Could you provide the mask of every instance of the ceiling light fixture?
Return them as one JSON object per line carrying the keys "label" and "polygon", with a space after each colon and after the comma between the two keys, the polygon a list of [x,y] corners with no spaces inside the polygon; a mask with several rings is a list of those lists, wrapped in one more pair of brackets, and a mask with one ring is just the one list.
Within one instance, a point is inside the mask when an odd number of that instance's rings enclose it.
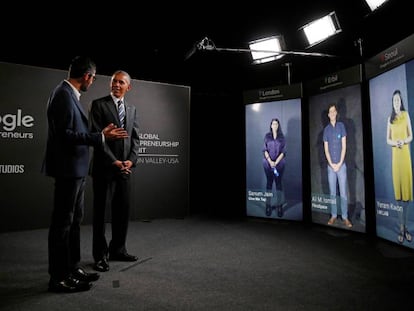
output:
{"label": "ceiling light fixture", "polygon": [[285,55],[280,53],[280,52],[284,50],[285,46],[283,37],[280,35],[276,35],[278,36],[273,36],[252,41],[249,44],[249,46],[254,64],[260,64],[272,61],[279,59]]}
{"label": "ceiling light fixture", "polygon": [[323,17],[309,23],[301,27],[300,30],[304,30],[303,31],[308,41],[308,48],[313,46],[317,44],[342,31],[338,20],[335,12],[334,11]]}
{"label": "ceiling light fixture", "polygon": [[371,10],[372,11],[376,10],[378,8],[384,4],[384,3],[388,1],[389,0],[365,0],[366,2],[369,6]]}

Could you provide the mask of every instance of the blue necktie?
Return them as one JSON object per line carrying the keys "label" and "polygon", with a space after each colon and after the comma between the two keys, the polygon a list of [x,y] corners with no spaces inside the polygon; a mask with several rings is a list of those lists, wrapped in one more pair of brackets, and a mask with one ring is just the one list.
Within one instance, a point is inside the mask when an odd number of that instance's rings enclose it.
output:
{"label": "blue necktie", "polygon": [[118,113],[121,126],[122,127],[124,127],[125,117],[125,108],[123,103],[122,100],[119,100],[118,103]]}

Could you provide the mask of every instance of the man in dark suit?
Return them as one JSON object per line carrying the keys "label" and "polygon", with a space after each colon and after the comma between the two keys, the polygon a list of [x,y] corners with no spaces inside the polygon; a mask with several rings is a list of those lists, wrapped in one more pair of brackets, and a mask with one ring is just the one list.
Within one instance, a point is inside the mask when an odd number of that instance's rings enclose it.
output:
{"label": "man in dark suit", "polygon": [[46,175],[54,178],[54,200],[50,226],[48,236],[49,265],[48,270],[50,277],[48,290],[54,292],[75,292],[89,290],[93,282],[99,278],[99,273],[89,273],[79,266],[80,260],[80,226],[83,218],[85,182],[89,169],[89,146],[103,147],[106,140],[117,139],[123,139],[128,136],[126,131],[111,124],[97,132],[91,133],[88,127],[88,118],[79,100],[82,92],[86,92],[96,78],[96,65],[89,57],[74,57],[69,68],[68,78],[59,83],[49,97],[47,108],[48,131],[46,151],[41,171]]}
{"label": "man in dark suit", "polygon": [[[91,131],[100,131],[106,123],[112,123],[125,128],[128,134],[128,139],[107,142],[104,149],[94,148],[94,153],[92,161],[92,170],[94,201],[93,228],[93,256],[95,261],[94,270],[104,272],[109,270],[108,260],[123,261],[138,261],[138,256],[131,255],[127,252],[126,243],[130,209],[130,193],[131,173],[137,162],[139,147],[139,132],[136,107],[126,102],[125,95],[131,88],[131,78],[127,72],[119,70],[112,75],[110,85],[111,91],[109,95],[92,101],[90,115]],[[105,212],[106,208],[111,208],[111,219],[112,238],[108,246],[105,234]]]}

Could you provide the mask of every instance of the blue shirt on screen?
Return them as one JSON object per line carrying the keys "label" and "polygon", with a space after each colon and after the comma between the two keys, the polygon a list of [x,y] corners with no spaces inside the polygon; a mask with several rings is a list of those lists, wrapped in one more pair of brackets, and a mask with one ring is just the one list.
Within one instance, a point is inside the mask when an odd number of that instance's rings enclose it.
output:
{"label": "blue shirt on screen", "polygon": [[332,163],[336,163],[340,162],[341,157],[342,145],[342,137],[346,137],[347,133],[344,124],[341,122],[336,122],[335,127],[330,123],[324,128],[323,137],[323,141],[328,143],[328,147],[332,162]]}

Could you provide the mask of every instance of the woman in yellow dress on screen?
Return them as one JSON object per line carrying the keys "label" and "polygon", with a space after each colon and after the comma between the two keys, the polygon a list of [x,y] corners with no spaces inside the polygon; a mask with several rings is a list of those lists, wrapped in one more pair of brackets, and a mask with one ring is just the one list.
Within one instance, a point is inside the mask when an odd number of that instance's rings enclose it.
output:
{"label": "woman in yellow dress on screen", "polygon": [[395,90],[392,96],[392,112],[387,123],[387,144],[392,147],[392,175],[395,199],[399,206],[398,213],[400,225],[400,231],[397,238],[399,243],[403,243],[406,240],[411,243],[412,237],[407,228],[409,201],[413,201],[413,192],[412,167],[410,149],[409,145],[412,140],[412,128],[409,113],[405,110],[400,90]]}

